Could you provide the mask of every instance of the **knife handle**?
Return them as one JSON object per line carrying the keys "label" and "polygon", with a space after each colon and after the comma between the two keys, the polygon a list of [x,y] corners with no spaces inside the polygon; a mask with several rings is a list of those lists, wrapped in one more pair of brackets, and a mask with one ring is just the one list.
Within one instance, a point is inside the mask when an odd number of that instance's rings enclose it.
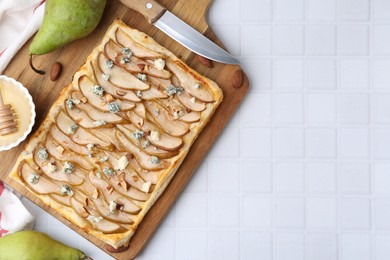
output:
{"label": "knife handle", "polygon": [[120,0],[123,4],[132,9],[142,14],[147,20],[150,24],[152,24],[162,16],[166,10],[166,8],[165,8],[156,1],[152,0]]}

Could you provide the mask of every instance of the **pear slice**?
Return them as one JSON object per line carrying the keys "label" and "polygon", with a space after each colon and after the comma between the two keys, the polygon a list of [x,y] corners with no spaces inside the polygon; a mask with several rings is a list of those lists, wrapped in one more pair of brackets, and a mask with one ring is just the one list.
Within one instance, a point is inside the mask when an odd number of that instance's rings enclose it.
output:
{"label": "pear slice", "polygon": [[[171,73],[165,69],[161,70],[156,69],[155,66],[145,61],[134,56],[129,57],[122,54],[122,47],[117,44],[110,39],[105,45],[104,48],[105,53],[108,58],[115,62],[115,64],[123,68],[131,73],[142,73],[153,76],[162,78],[169,79],[171,75]],[[120,62],[124,58],[128,58],[130,62]]]}
{"label": "pear slice", "polygon": [[186,123],[178,121],[171,119],[169,115],[167,110],[160,105],[155,102],[149,101],[144,102],[146,109],[162,129],[168,134],[176,137],[180,137],[183,136],[189,132],[189,125]]}
{"label": "pear slice", "polygon": [[130,199],[125,197],[114,190],[110,193],[108,192],[107,188],[109,185],[105,180],[97,178],[92,171],[89,174],[89,178],[91,182],[98,190],[98,196],[102,195],[107,201],[114,201],[122,205],[123,205],[123,211],[132,214],[138,214],[141,209],[136,204],[132,203]]}
{"label": "pear slice", "polygon": [[125,47],[129,48],[132,53],[136,56],[140,58],[160,58],[161,54],[152,51],[144,47],[138,43],[133,40],[129,35],[122,30],[121,29],[117,29],[115,33],[115,36],[116,42]]}
{"label": "pear slice", "polygon": [[78,122],[78,124],[84,128],[94,128],[99,127],[95,124],[94,123],[95,121],[91,119],[87,113],[83,110],[79,109],[70,109],[65,103],[65,108],[67,113],[71,118],[73,120],[76,122]]}
{"label": "pear slice", "polygon": [[49,134],[46,138],[45,145],[44,145],[46,148],[48,153],[54,157],[56,159],[64,162],[69,161],[73,163],[77,164],[81,167],[86,170],[91,170],[94,168],[93,167],[85,158],[78,155],[74,153],[67,149],[66,148],[63,152],[59,152],[58,148],[62,147],[52,139],[50,135]]}
{"label": "pear slice", "polygon": [[[43,147],[40,143],[35,150],[33,152],[33,159],[36,164],[40,166],[42,170],[48,177],[49,178],[57,181],[61,181],[66,182],[72,185],[79,185],[83,183],[83,179],[82,174],[80,177],[80,173],[81,169],[76,168],[75,172],[74,172],[70,174],[66,174],[62,173],[63,165],[61,162],[53,158],[52,157],[49,161],[41,159],[38,155],[37,151]],[[50,161],[54,161],[54,163],[53,163],[57,169],[56,171],[52,172],[49,167],[49,163]]]}
{"label": "pear slice", "polygon": [[107,62],[108,62],[112,61],[106,57],[103,53],[99,53],[98,58],[99,67],[103,73],[109,76],[109,81],[113,84],[120,88],[124,89],[137,90],[146,90],[150,88],[150,86],[142,81],[132,74],[113,64],[111,68],[106,67]]}
{"label": "pear slice", "polygon": [[192,123],[200,121],[200,113],[198,112],[187,112],[187,108],[183,107],[182,103],[177,100],[178,99],[171,98],[169,99],[162,99],[157,102],[162,105],[169,111],[170,111],[170,116],[177,120],[182,121],[186,123]]}
{"label": "pear slice", "polygon": [[138,115],[138,116],[145,119],[146,117],[146,111],[145,107],[142,103],[139,103],[135,105],[137,106],[132,110]]}
{"label": "pear slice", "polygon": [[99,196],[97,199],[91,198],[90,201],[92,201],[96,209],[104,218],[114,222],[122,223],[126,224],[130,224],[134,223],[134,219],[133,221],[134,216],[128,213],[124,212],[120,210],[117,210],[113,213],[111,213],[109,207],[109,203],[105,201],[102,197],[103,196]]}
{"label": "pear slice", "polygon": [[131,143],[122,132],[118,131],[117,130],[116,136],[118,140],[122,145],[124,149],[134,155],[135,158],[140,165],[145,169],[149,170],[156,171],[167,168],[169,165],[169,163],[163,160],[160,160],[160,162],[154,165],[151,161],[152,157],[148,155],[138,148]]}
{"label": "pear slice", "polygon": [[69,137],[59,130],[57,126],[54,124],[53,124],[50,130],[50,134],[53,139],[64,148],[67,148],[75,152],[76,153],[83,155],[88,155],[89,153],[89,151],[86,146],[82,146],[73,142]]}
{"label": "pear slice", "polygon": [[99,138],[103,140],[109,141],[110,143],[114,145],[117,150],[121,149],[121,147],[117,140],[115,136],[116,128],[114,127],[112,128],[101,128],[91,129],[90,132]]}
{"label": "pear slice", "polygon": [[[26,163],[26,161],[22,161],[20,165],[18,171],[19,175],[22,180],[27,186],[31,190],[38,194],[42,195],[53,194],[53,193],[60,194],[60,190],[61,186],[57,184],[54,183],[40,174]],[[39,176],[39,179],[35,182],[37,183],[31,183],[30,180],[34,174],[38,176]]]}
{"label": "pear slice", "polygon": [[51,194],[47,195],[52,198],[55,201],[63,205],[70,207],[72,207],[71,202],[71,198],[73,197],[68,196],[64,196],[56,194],[52,193],[54,194]]}
{"label": "pear slice", "polygon": [[120,88],[114,85],[108,80],[104,79],[103,76],[104,75],[96,59],[94,59],[90,65],[93,71],[95,80],[99,85],[103,87],[106,92],[117,98],[126,100],[134,102],[140,102],[141,100],[132,90]]}
{"label": "pear slice", "polygon": [[204,86],[202,86],[198,88],[194,87],[199,83],[196,79],[188,69],[184,67],[179,63],[177,62],[171,61],[167,59],[166,61],[166,65],[169,70],[177,77],[180,83],[180,86],[184,88],[186,92],[187,92],[191,95],[205,102],[214,102],[214,100],[213,96],[208,89]]}
{"label": "pear slice", "polygon": [[[116,124],[122,123],[123,119],[119,116],[113,113],[107,112],[103,112],[99,110],[96,109],[92,106],[87,103],[80,102],[77,106],[76,104],[77,108],[81,109],[86,112],[91,119],[95,121],[102,120],[106,121],[107,123]],[[77,99],[79,100],[84,97],[81,93],[77,91],[73,91],[71,95],[73,99]]]}
{"label": "pear slice", "polygon": [[159,172],[153,171],[149,171],[142,168],[135,159],[131,159],[130,161],[129,159],[129,164],[146,182],[150,182],[153,184],[157,184],[159,177]]}
{"label": "pear slice", "polygon": [[[159,127],[145,119],[143,125],[138,127],[137,122],[139,122],[141,118],[132,111],[130,111],[126,114],[128,118],[129,118],[133,125],[134,125],[145,132],[150,131],[154,131],[158,132],[160,136],[159,139],[154,139],[149,136],[146,137],[152,144],[161,149],[169,151],[176,151],[180,149],[184,144],[183,140],[181,138],[173,137],[169,135],[164,133]],[[125,127],[128,125],[121,125]]]}
{"label": "pear slice", "polygon": [[184,115],[178,118],[178,120],[188,123],[192,123],[199,122],[200,120],[201,115],[200,112],[198,112],[192,111],[192,112],[184,114]]}
{"label": "pear slice", "polygon": [[176,98],[187,108],[193,111],[200,112],[204,111],[206,108],[206,104],[202,102],[200,102],[193,97],[189,95],[185,92],[184,92],[180,95],[176,95],[175,98]]}
{"label": "pear slice", "polygon": [[[107,100],[103,97],[96,95],[92,92],[92,89],[95,85],[92,81],[85,76],[81,76],[79,79],[79,88],[82,93],[87,99],[92,106],[99,110],[106,112],[110,112]],[[133,102],[122,100],[116,100],[112,102],[114,102],[119,105],[120,110],[122,111],[126,111],[131,110],[135,106]]]}
{"label": "pear slice", "polygon": [[159,99],[163,99],[168,97],[169,96],[163,93],[155,87],[152,85],[150,89],[143,91],[139,94],[141,94],[141,98],[145,100]]}
{"label": "pear slice", "polygon": [[[97,222],[85,220],[88,221],[95,228],[100,231],[106,234],[119,233],[125,231],[125,228],[122,227],[118,224],[107,220],[103,218]],[[72,198],[71,199],[72,208],[77,212],[80,217],[84,218],[83,216],[86,214],[90,214],[96,217],[101,217],[101,216],[97,211],[92,209],[91,207],[85,208],[81,203],[76,200]]]}
{"label": "pear slice", "polygon": [[132,133],[133,133],[137,130],[138,130],[135,126],[131,124],[127,124],[126,127],[118,124],[117,128],[122,131],[125,135],[135,146],[140,147],[141,147],[142,151],[150,155],[154,155],[158,157],[158,158],[165,159],[171,158],[175,156],[180,152],[178,151],[168,151],[158,148],[149,142],[149,145],[143,147],[143,144],[148,140],[143,137],[139,140],[135,139]]}
{"label": "pear slice", "polygon": [[73,134],[68,132],[69,128],[73,125],[76,125],[74,121],[67,116],[63,111],[60,111],[56,118],[56,124],[61,131],[65,134],[66,133],[72,141],[78,144],[84,145],[93,144],[98,145],[103,148],[106,149],[111,149],[111,144],[101,140],[95,136],[88,132],[83,128],[82,127],[78,127]]}

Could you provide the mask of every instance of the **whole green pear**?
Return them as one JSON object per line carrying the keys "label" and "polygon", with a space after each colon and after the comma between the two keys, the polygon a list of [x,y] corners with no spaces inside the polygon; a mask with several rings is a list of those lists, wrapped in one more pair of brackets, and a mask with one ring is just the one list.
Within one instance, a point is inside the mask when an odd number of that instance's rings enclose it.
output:
{"label": "whole green pear", "polygon": [[46,54],[56,49],[65,45],[70,42],[83,37],[91,33],[96,27],[100,21],[106,4],[106,0],[47,0],[46,3],[43,22],[38,32],[35,36],[29,47],[29,56]]}
{"label": "whole green pear", "polygon": [[65,245],[55,240],[43,233],[28,230],[30,231],[20,231],[0,238],[0,259],[5,260],[38,260],[45,259],[72,260],[89,259],[84,253],[77,249]]}

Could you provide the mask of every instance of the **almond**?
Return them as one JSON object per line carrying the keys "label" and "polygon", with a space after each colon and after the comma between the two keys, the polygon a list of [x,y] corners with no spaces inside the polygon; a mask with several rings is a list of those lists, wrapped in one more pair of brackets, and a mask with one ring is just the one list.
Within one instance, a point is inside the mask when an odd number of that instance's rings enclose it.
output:
{"label": "almond", "polygon": [[134,158],[133,154],[129,153],[127,153],[126,156],[129,161],[133,159]]}
{"label": "almond", "polygon": [[243,80],[243,73],[241,69],[236,70],[233,74],[232,82],[232,86],[235,88],[240,88],[242,86]]}
{"label": "almond", "polygon": [[116,89],[116,94],[120,96],[122,96],[126,95],[126,92],[125,91],[117,90]]}
{"label": "almond", "polygon": [[62,71],[62,67],[61,63],[57,62],[56,62],[51,66],[50,73],[50,80],[52,81],[56,81],[59,77]]}
{"label": "almond", "polygon": [[124,181],[125,177],[125,173],[124,172],[120,173],[120,175],[118,176],[118,180],[121,182]]}
{"label": "almond", "polygon": [[138,67],[142,70],[144,70],[145,66],[145,64],[137,64]]}
{"label": "almond", "polygon": [[112,95],[108,94],[107,93],[106,98],[107,102],[112,102],[114,99]]}
{"label": "almond", "polygon": [[133,174],[132,178],[134,182],[137,182],[139,180],[138,176],[134,175]]}
{"label": "almond", "polygon": [[93,192],[92,197],[93,199],[97,199],[99,195],[98,188],[97,190],[96,186]]}
{"label": "almond", "polygon": [[209,68],[213,68],[213,64],[212,61],[202,56],[198,55],[198,59],[200,63]]}
{"label": "almond", "polygon": [[113,187],[111,185],[107,185],[109,186],[106,186],[106,188],[109,194],[111,194],[113,191]]}
{"label": "almond", "polygon": [[84,105],[87,101],[87,99],[84,95],[81,99],[80,97],[80,101],[84,103]]}
{"label": "almond", "polygon": [[56,150],[62,154],[63,154],[63,153],[65,149],[61,146],[57,146],[56,149]]}
{"label": "almond", "polygon": [[120,184],[126,191],[130,188],[130,184],[128,183],[124,180],[120,182]]}

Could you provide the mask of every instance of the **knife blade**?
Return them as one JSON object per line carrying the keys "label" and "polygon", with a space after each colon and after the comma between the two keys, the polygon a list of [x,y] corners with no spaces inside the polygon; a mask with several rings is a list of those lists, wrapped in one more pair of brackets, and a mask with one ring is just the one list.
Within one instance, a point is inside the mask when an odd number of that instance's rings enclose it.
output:
{"label": "knife blade", "polygon": [[220,47],[186,23],[162,6],[157,1],[151,0],[119,0],[126,6],[142,14],[148,21],[150,23],[165,33],[176,41],[195,53],[215,61],[228,64],[239,64],[239,62],[236,58]]}

